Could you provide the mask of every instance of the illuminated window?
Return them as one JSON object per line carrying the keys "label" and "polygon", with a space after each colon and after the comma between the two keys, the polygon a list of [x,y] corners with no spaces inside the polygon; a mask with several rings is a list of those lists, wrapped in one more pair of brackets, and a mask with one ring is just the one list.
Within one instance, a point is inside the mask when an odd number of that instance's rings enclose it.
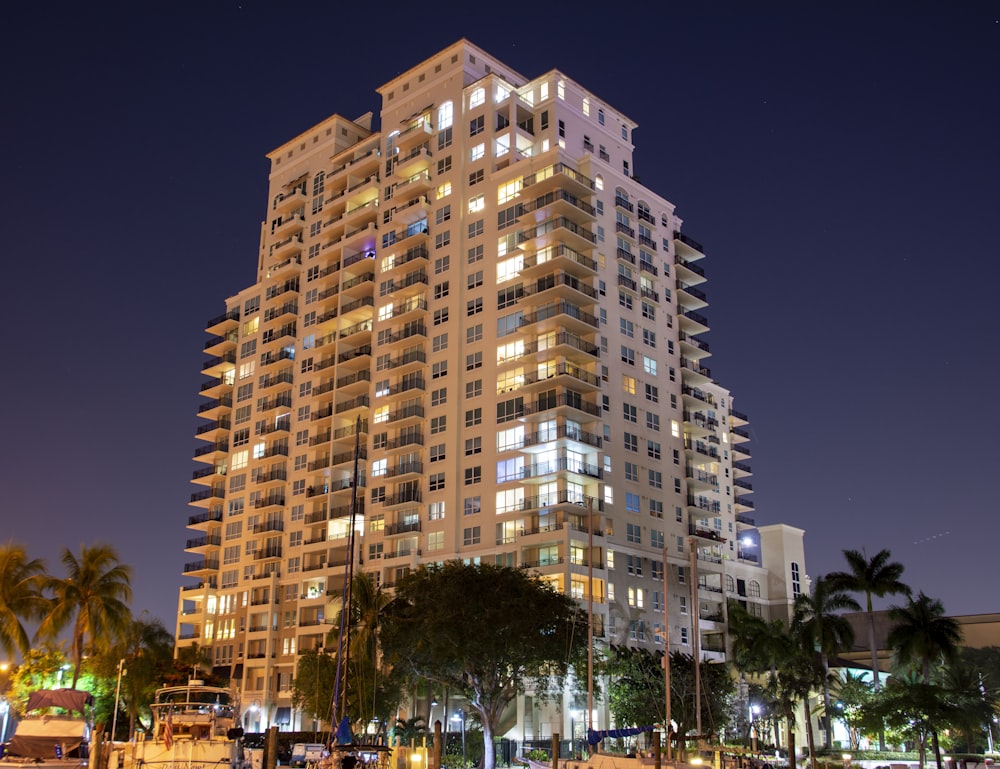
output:
{"label": "illuminated window", "polygon": [[479,87],[472,91],[469,98],[469,109],[480,106],[485,103],[485,88]]}
{"label": "illuminated window", "polygon": [[442,130],[451,127],[453,123],[453,104],[450,100],[441,104],[438,109],[438,130]]}
{"label": "illuminated window", "polygon": [[590,102],[589,98],[584,98],[582,102],[582,109],[584,116],[590,116]]}
{"label": "illuminated window", "polygon": [[519,177],[516,179],[501,185],[498,188],[498,204],[504,204],[516,197],[522,188],[523,184],[523,178]]}
{"label": "illuminated window", "polygon": [[481,159],[485,156],[485,144],[481,143],[472,148],[470,152],[470,161],[477,161]]}
{"label": "illuminated window", "polygon": [[443,198],[451,194],[452,188],[451,182],[446,182],[438,186],[436,193],[437,200]]}
{"label": "illuminated window", "polygon": [[557,97],[560,99],[565,99],[565,81],[559,80],[557,83]]}
{"label": "illuminated window", "polygon": [[476,213],[483,210],[485,207],[485,196],[481,194],[469,199],[468,208],[469,213]]}

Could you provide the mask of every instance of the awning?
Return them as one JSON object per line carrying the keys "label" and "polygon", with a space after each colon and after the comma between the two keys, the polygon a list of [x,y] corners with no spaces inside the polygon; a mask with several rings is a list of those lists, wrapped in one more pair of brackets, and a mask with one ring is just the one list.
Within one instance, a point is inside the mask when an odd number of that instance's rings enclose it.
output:
{"label": "awning", "polygon": [[289,725],[291,722],[291,707],[277,707],[274,723],[278,725]]}

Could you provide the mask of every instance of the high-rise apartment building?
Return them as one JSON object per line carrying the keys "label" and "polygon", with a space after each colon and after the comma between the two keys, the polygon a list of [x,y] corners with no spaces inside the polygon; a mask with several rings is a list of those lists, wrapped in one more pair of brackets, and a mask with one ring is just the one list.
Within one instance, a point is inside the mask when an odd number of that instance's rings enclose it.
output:
{"label": "high-rise apartment building", "polygon": [[[199,440],[193,531],[178,614],[178,642],[210,646],[217,665],[230,667],[242,691],[248,728],[302,726],[288,694],[299,652],[319,646],[336,611],[346,567],[353,494],[357,513],[355,564],[387,587],[418,565],[460,558],[529,568],[584,603],[593,595],[597,638],[608,642],[673,648],[724,659],[727,597],[741,601],[753,614],[782,616],[805,579],[801,530],[754,526],[746,422],[709,371],[702,246],[684,233],[674,206],[633,178],[632,120],[555,69],[530,80],[468,42],[460,41],[381,87],[380,131],[369,114],[351,121],[336,114],[270,153],[270,184],[254,283],[226,301],[226,313],[208,322]],[[559,714],[523,705],[510,734],[525,739],[570,732],[571,702]]]}

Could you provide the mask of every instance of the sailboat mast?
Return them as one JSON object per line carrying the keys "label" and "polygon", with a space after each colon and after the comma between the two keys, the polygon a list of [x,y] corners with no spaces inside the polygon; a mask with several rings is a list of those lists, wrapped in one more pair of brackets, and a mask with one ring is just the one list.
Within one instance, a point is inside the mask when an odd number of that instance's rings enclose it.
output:
{"label": "sailboat mast", "polygon": [[343,695],[341,699],[339,718],[342,720],[346,713],[346,706],[347,700],[346,693],[350,654],[351,606],[353,584],[355,537],[357,512],[360,450],[360,440],[362,420],[358,414],[355,429],[355,443],[350,510],[346,575],[345,603],[342,611],[346,612],[347,620],[343,626],[344,630],[342,636],[342,649],[338,650],[338,654],[342,652],[344,660],[344,678]]}

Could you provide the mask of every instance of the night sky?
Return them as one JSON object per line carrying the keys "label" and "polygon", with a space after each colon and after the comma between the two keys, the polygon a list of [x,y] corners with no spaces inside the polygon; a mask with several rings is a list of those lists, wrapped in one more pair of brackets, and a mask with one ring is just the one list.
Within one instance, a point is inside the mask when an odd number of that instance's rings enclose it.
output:
{"label": "night sky", "polygon": [[4,12],[0,55],[3,212],[0,413],[3,428],[0,539],[20,542],[57,571],[60,548],[100,540],[114,544],[135,570],[135,610],[148,609],[173,628],[189,516],[205,320],[224,312],[224,299],[254,281],[259,229],[266,205],[267,152],[336,111],[349,119],[380,108],[375,88],[464,36],[530,78],[556,67],[637,122],[634,174],[676,205],[686,232],[706,246],[712,371],[750,418],[757,523],[785,522],[805,529],[809,575],[843,568],[842,548],[889,549],[906,567],[904,579],[958,614],[998,612],[997,433],[997,288],[1000,271],[1000,7],[995,3],[841,2],[527,3],[204,2],[20,3]]}

